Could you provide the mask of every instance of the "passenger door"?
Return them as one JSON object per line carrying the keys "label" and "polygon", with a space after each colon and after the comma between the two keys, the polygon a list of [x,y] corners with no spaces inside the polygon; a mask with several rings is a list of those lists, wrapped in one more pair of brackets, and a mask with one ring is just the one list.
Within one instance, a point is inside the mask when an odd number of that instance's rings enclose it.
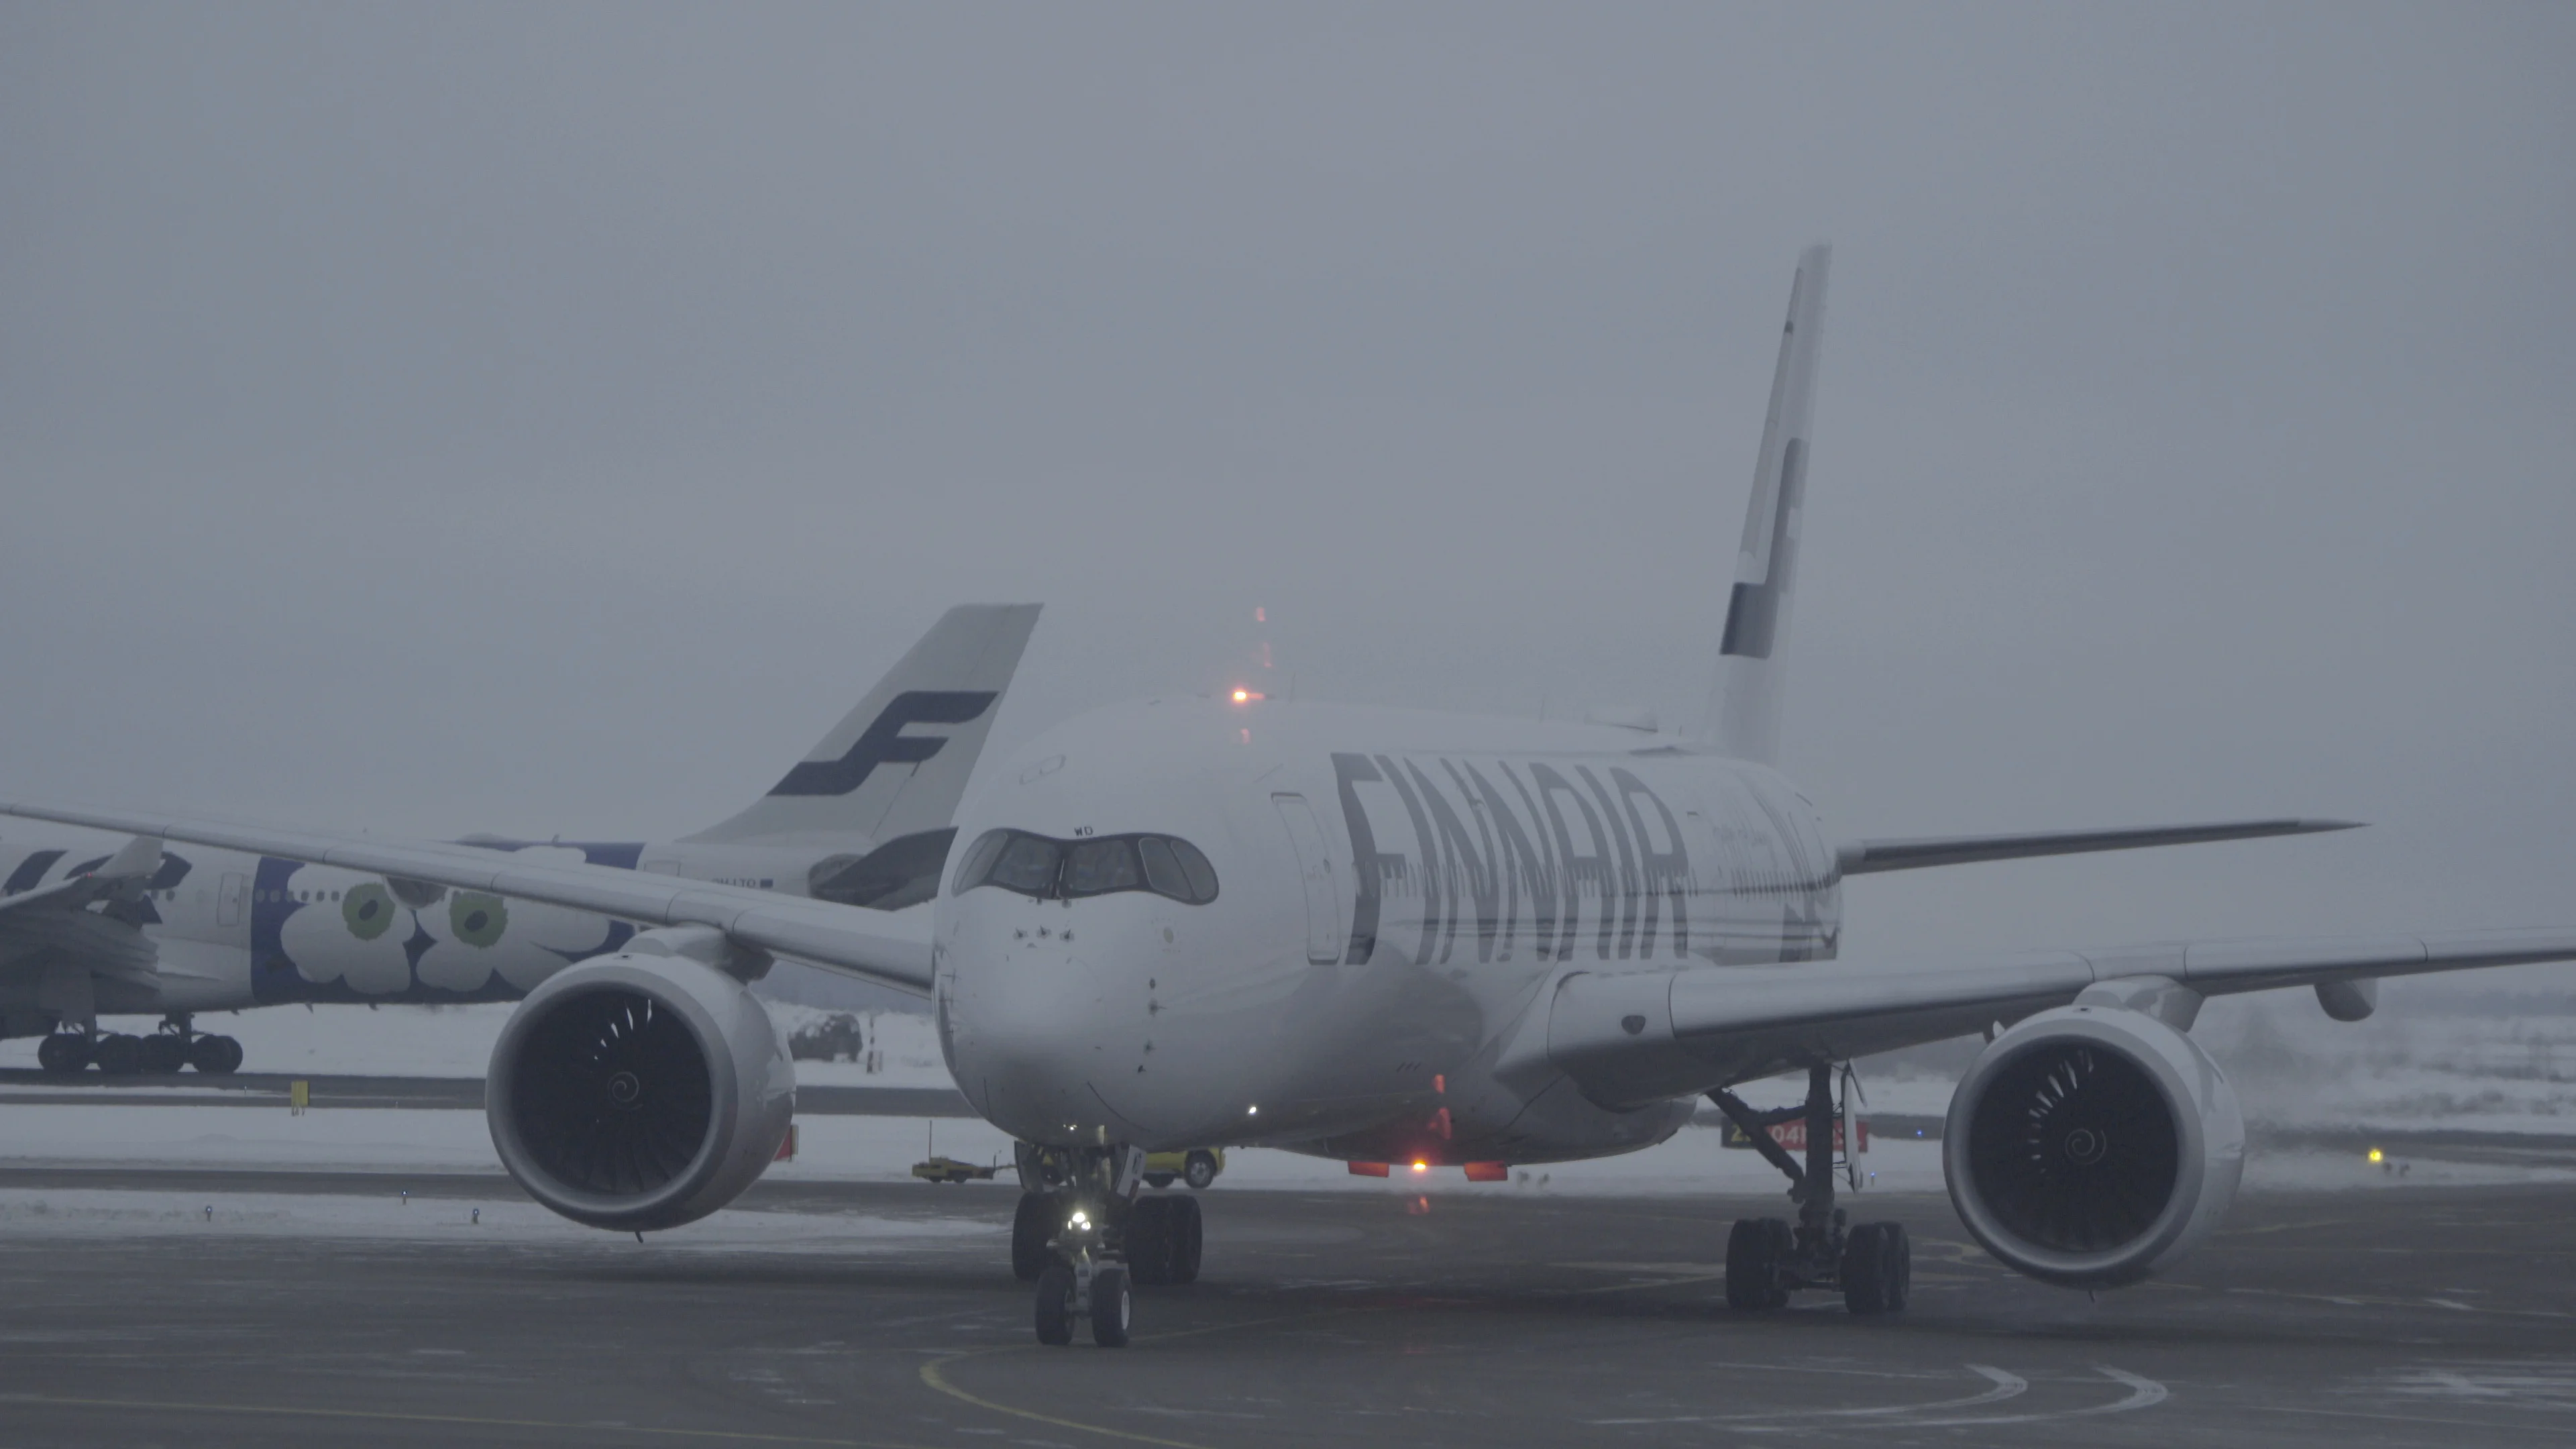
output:
{"label": "passenger door", "polygon": [[228,927],[240,924],[248,892],[248,879],[240,873],[227,873],[222,876],[216,900],[216,926]]}
{"label": "passenger door", "polygon": [[1278,793],[1271,797],[1288,835],[1302,880],[1307,926],[1309,964],[1336,964],[1342,955],[1343,931],[1333,868],[1317,818],[1307,800],[1297,793]]}

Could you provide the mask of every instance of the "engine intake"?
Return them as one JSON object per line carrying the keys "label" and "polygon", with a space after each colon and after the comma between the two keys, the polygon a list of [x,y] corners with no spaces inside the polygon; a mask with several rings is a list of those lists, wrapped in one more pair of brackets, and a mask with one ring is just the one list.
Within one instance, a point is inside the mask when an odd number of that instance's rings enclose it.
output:
{"label": "engine intake", "polygon": [[1984,1052],[1956,1089],[1945,1129],[1944,1164],[1950,1194],[1963,1222],[1988,1252],[2020,1272],[2055,1284],[2091,1288],[2137,1282],[2186,1254],[2213,1231],[2231,1204],[2242,1172],[2244,1128],[2235,1094],[2214,1063],[2188,1036],[2137,1010],[2076,1005],[2036,1015],[2003,1034]]}
{"label": "engine intake", "polygon": [[630,952],[572,966],[538,986],[509,1020],[496,1043],[487,1079],[487,1121],[503,1166],[538,1202],[575,1222],[621,1231],[665,1230],[702,1218],[739,1195],[771,1162],[793,1115],[794,1069],[765,1009],[740,982],[689,957]]}

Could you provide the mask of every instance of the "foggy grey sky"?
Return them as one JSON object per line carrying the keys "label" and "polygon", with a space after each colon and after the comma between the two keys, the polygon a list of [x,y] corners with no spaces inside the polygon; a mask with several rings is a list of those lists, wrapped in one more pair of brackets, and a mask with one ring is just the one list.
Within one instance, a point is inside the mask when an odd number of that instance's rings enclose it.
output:
{"label": "foggy grey sky", "polygon": [[2297,812],[2371,819],[2364,834],[1855,881],[1846,951],[2576,921],[2576,578],[2576,10],[2564,6],[1744,7],[149,7],[0,7],[0,790],[85,803],[189,807],[385,833],[671,834],[708,823],[767,786],[948,603],[1036,598],[1049,607],[993,746],[1006,752],[1074,709],[1225,677],[1261,604],[1304,696],[1518,713],[1640,701],[1676,720],[1705,690],[1796,247],[1837,246],[1794,635],[1788,767],[1848,834],[1915,834]]}

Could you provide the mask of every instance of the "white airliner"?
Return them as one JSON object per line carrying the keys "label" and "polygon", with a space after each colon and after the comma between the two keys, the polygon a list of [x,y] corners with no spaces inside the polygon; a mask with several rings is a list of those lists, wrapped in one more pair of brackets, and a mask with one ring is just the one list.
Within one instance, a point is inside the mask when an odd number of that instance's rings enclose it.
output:
{"label": "white airliner", "polygon": [[[1144,1151],[1257,1143],[1366,1164],[1417,1161],[1494,1168],[1635,1151],[1670,1137],[1709,1095],[1790,1177],[1797,1218],[1738,1221],[1726,1247],[1726,1298],[1739,1310],[1778,1307],[1794,1289],[1836,1288],[1856,1313],[1904,1307],[1911,1257],[1901,1225],[1847,1223],[1835,1200],[1833,1068],[1858,1055],[1985,1031],[1992,1042],[1956,1089],[1943,1147],[1951,1198],[1974,1237],[2007,1265],[2052,1283],[2091,1288],[2132,1283],[2173,1262],[2213,1231],[2238,1186],[2245,1136],[2233,1090],[2187,1032],[2208,994],[2307,986],[2337,1019],[2368,1015],[2379,976],[2576,958],[2576,929],[2149,945],[1952,959],[1836,960],[1842,878],[1873,871],[2339,828],[2325,820],[1902,841],[1835,839],[1772,760],[1828,259],[1818,247],[1797,271],[1708,718],[1687,733],[1229,698],[1155,698],[1068,721],[989,774],[959,815],[960,841],[925,934],[906,919],[731,886],[672,881],[575,862],[220,822],[15,805],[1,810],[608,914],[655,928],[536,987],[497,1040],[486,1089],[495,1148],[531,1196],[578,1222],[641,1233],[712,1213],[761,1174],[793,1110],[792,1066],[743,981],[782,955],[931,995],[951,1071],[976,1110],[1022,1142],[1014,1268],[1038,1282],[1037,1335],[1060,1344],[1085,1317],[1097,1343],[1126,1341],[1133,1284],[1194,1277],[1201,1223],[1191,1200],[1136,1192]],[[1803,1068],[1810,1091],[1793,1114],[1752,1113],[1731,1086]],[[1792,1114],[1806,1125],[1804,1161],[1776,1147],[1766,1129]]]}
{"label": "white airliner", "polygon": [[[195,1014],[297,1002],[444,1003],[515,999],[569,964],[625,948],[635,927],[591,912],[445,886],[432,879],[347,871],[251,850],[165,851],[159,838],[137,835],[118,846],[41,837],[0,846],[0,1037],[45,1034],[38,1057],[47,1072],[75,1073],[94,1062],[106,1073],[237,1070],[243,1054],[233,1038],[195,1031]],[[615,868],[893,910],[931,899],[953,836],[952,817],[1039,614],[1036,605],[967,605],[950,610],[767,795],[724,822],[673,842],[520,841],[480,835],[460,843],[481,851]],[[98,1031],[99,1016],[161,1015],[161,1030],[138,1036]]]}

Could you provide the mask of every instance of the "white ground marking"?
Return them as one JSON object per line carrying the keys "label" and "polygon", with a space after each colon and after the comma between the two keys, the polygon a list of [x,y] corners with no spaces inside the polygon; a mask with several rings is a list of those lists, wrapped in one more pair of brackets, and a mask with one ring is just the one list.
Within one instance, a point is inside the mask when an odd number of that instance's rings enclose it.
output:
{"label": "white ground marking", "polygon": [[2112,1366],[2096,1365],[2096,1371],[2108,1378],[2131,1387],[2131,1393],[2119,1401],[2070,1410],[2041,1412],[2013,1415],[1907,1421],[1907,1427],[1950,1427],[2031,1422],[2131,1412],[2155,1406],[2169,1398],[2169,1390],[2160,1383]]}
{"label": "white ground marking", "polygon": [[[2026,1380],[2005,1370],[1985,1365],[1969,1364],[1964,1367],[1990,1381],[1991,1387],[1980,1393],[1964,1397],[1920,1403],[1831,1410],[1790,1411],[1797,1418],[1880,1417],[1959,1409],[2008,1400],[2021,1394],[2029,1388]],[[1629,1426],[1692,1423],[1739,1423],[1776,1422],[1787,1416],[1773,1412],[1740,1414],[1600,1419],[1584,1421],[1590,1426]]]}

